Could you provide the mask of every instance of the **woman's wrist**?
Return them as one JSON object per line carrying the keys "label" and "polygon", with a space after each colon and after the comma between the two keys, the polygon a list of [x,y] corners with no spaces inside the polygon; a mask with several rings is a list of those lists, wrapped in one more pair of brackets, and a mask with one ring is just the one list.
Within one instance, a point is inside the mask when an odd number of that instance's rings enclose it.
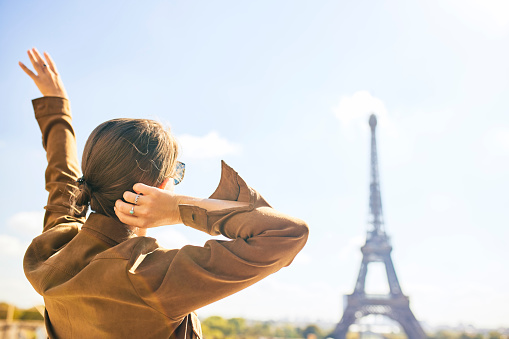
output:
{"label": "woman's wrist", "polygon": [[58,97],[66,99],[68,99],[67,93],[66,92],[62,92],[58,91],[60,92],[49,92],[43,93],[43,96],[46,97]]}

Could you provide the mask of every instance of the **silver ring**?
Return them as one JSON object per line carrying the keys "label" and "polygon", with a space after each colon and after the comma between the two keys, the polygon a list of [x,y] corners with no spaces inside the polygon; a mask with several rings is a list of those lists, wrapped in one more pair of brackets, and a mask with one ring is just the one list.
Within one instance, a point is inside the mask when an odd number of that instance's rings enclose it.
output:
{"label": "silver ring", "polygon": [[140,194],[137,194],[135,199],[134,204],[136,205],[140,196]]}
{"label": "silver ring", "polygon": [[134,215],[134,209],[135,205],[134,204],[129,212],[131,215]]}

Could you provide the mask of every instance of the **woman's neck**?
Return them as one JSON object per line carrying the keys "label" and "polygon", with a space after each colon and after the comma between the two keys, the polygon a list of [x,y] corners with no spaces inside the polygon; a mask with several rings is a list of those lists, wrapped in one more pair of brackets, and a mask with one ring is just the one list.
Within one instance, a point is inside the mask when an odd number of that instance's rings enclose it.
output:
{"label": "woman's neck", "polygon": [[130,231],[133,235],[135,235],[139,237],[146,236],[147,230],[146,228],[133,227],[133,226],[126,225],[126,226]]}

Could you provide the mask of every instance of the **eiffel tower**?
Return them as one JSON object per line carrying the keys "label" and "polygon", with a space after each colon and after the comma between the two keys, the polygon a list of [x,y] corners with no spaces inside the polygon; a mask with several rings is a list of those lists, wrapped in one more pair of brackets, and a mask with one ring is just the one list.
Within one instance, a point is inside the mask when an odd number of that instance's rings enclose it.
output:
{"label": "eiffel tower", "polygon": [[[406,332],[408,339],[425,339],[426,335],[410,309],[409,304],[409,298],[402,293],[390,254],[392,250],[389,237],[385,234],[379,180],[378,161],[376,145],[375,129],[377,124],[376,116],[372,114],[369,119],[369,123],[371,130],[371,172],[370,195],[370,214],[369,223],[365,245],[361,249],[363,257],[355,288],[353,293],[345,296],[346,304],[342,318],[330,336],[336,339],[345,339],[349,326],[362,317],[372,314],[386,316],[398,322]],[[374,262],[382,262],[385,266],[390,292],[382,295],[365,294],[365,282],[369,264]]]}

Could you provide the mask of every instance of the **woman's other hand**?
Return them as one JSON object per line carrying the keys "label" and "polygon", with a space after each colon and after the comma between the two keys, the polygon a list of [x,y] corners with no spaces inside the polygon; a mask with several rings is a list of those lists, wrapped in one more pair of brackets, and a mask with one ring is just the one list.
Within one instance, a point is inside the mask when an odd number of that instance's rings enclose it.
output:
{"label": "woman's other hand", "polygon": [[175,194],[171,191],[158,188],[139,183],[132,186],[136,193],[125,191],[123,197],[126,202],[118,199],[115,204],[115,213],[121,222],[130,226],[145,228],[155,227],[165,225],[170,225],[182,223],[180,215],[179,206],[183,197]]}
{"label": "woman's other hand", "polygon": [[137,183],[132,187],[136,193],[125,191],[123,197],[126,202],[118,199],[115,204],[115,212],[120,221],[130,226],[144,228],[148,228],[166,225],[170,225],[182,223],[179,207],[180,204],[191,205],[199,207],[208,211],[212,211],[235,208],[249,208],[249,203],[245,202],[211,199],[206,199],[174,194],[172,190],[162,189],[146,185],[141,183]]}
{"label": "woman's other hand", "polygon": [[35,47],[33,49],[26,51],[37,75],[33,72],[21,62],[19,62],[20,67],[24,70],[27,75],[31,77],[42,94],[44,96],[53,96],[67,98],[67,94],[62,81],[59,75],[55,64],[50,55],[44,52],[45,61]]}

